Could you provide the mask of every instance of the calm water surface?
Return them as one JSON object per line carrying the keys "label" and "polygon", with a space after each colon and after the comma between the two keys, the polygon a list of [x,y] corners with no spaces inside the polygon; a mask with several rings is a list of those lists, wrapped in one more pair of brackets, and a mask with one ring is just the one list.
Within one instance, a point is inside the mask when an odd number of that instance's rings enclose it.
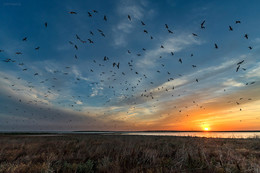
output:
{"label": "calm water surface", "polygon": [[253,138],[257,137],[260,138],[260,132],[131,132],[127,133],[122,133],[122,135],[145,135],[162,136],[186,136],[199,137],[216,138]]}

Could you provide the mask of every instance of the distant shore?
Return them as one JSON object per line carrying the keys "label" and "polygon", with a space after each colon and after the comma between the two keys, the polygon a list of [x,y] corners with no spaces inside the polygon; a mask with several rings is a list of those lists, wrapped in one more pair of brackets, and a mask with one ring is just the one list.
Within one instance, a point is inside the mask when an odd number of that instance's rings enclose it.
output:
{"label": "distant shore", "polygon": [[70,135],[74,134],[75,135],[82,134],[107,135],[127,135],[156,136],[177,136],[196,137],[217,138],[260,138],[260,131],[22,131],[16,132],[12,131],[8,131],[6,132],[0,132],[0,135],[20,135],[41,136],[53,136]]}
{"label": "distant shore", "polygon": [[159,136],[109,135],[83,134],[72,134],[54,135],[41,133],[41,135],[0,134],[0,144],[1,148],[0,157],[0,172],[91,172],[153,172],[256,172],[260,170],[260,138],[244,139],[228,139],[210,138],[188,137]]}

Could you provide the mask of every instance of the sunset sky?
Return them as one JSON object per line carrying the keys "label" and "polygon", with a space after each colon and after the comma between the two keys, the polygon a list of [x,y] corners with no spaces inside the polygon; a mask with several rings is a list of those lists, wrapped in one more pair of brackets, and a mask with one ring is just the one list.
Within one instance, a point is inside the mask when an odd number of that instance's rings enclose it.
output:
{"label": "sunset sky", "polygon": [[260,1],[231,1],[217,0],[213,1],[197,0],[192,1],[174,0],[157,1],[153,0],[101,0],[93,1],[79,0],[75,1],[63,0],[56,1],[48,0],[29,0],[25,1],[13,0],[3,0],[0,4],[0,123],[0,131],[77,130],[201,130],[207,128],[214,131],[235,130],[260,130],[260,10]]}

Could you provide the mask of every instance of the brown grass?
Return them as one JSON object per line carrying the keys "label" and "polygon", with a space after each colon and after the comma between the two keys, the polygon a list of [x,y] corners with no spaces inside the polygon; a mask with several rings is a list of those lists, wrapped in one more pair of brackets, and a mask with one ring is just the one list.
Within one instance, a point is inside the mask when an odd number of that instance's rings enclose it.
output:
{"label": "brown grass", "polygon": [[53,136],[5,135],[0,135],[0,172],[24,172],[28,173],[45,172],[107,172],[111,173],[124,172],[163,172],[216,172],[221,173],[230,172],[234,173],[239,172],[260,172],[260,139],[216,139],[183,137],[130,136],[110,135],[75,135]]}

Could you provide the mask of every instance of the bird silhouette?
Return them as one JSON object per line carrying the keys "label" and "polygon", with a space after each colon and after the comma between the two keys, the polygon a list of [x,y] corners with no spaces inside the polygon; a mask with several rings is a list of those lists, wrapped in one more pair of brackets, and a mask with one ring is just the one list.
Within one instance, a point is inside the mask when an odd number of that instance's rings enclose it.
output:
{"label": "bird silhouette", "polygon": [[233,29],[230,25],[229,27],[229,31],[233,31]]}
{"label": "bird silhouette", "polygon": [[201,24],[201,29],[205,29],[204,23],[205,25],[205,19]]}
{"label": "bird silhouette", "polygon": [[107,18],[105,14],[103,19],[105,20],[103,21],[107,21]]}
{"label": "bird silhouette", "polygon": [[114,62],[113,65],[114,68],[115,66],[119,69],[120,62],[119,64],[119,62],[117,63]]}
{"label": "bird silhouette", "polygon": [[88,39],[89,43],[93,44],[94,42],[90,39]]}
{"label": "bird silhouette", "polygon": [[237,24],[240,24],[242,22],[238,20],[234,22]]}
{"label": "bird silhouette", "polygon": [[132,16],[128,15],[128,18],[131,22],[131,17]]}
{"label": "bird silhouette", "polygon": [[141,23],[142,25],[146,25],[145,24],[142,20]]}
{"label": "bird silhouette", "polygon": [[68,13],[73,14],[77,14],[77,12],[71,11]]}
{"label": "bird silhouette", "polygon": [[179,62],[182,63],[182,59],[180,58],[179,57]]}
{"label": "bird silhouette", "polygon": [[46,29],[48,25],[48,24],[46,21],[44,24]]}
{"label": "bird silhouette", "polygon": [[27,41],[27,37],[25,37],[21,40],[23,41]]}
{"label": "bird silhouette", "polygon": [[216,43],[214,44],[216,49],[218,49],[218,45]]}
{"label": "bird silhouette", "polygon": [[194,36],[199,36],[197,34],[193,33],[191,34]]}
{"label": "bird silhouette", "polygon": [[236,67],[236,71],[237,73],[240,67],[240,65],[238,65],[237,69]]}
{"label": "bird silhouette", "polygon": [[237,65],[239,65],[243,63],[245,61],[243,60],[237,63]]}
{"label": "bird silhouette", "polygon": [[244,36],[247,40],[248,38],[248,34],[245,34]]}

